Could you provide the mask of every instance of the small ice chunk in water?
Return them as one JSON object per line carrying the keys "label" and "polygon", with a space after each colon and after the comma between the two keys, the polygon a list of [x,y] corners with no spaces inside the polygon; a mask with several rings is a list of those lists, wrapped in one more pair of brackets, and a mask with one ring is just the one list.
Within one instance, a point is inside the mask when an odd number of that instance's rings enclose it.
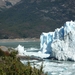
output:
{"label": "small ice chunk in water", "polygon": [[26,51],[24,50],[24,46],[20,45],[17,45],[19,46],[15,49],[17,50],[19,55],[25,55]]}

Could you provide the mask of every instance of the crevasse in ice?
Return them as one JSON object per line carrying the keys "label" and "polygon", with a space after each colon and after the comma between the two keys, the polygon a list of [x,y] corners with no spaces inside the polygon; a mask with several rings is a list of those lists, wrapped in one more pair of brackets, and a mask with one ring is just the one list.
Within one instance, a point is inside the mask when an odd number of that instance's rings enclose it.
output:
{"label": "crevasse in ice", "polygon": [[40,39],[41,43],[40,41],[40,46],[41,52],[46,54],[50,54],[50,56],[55,58],[59,60],[71,60],[75,61],[75,22],[73,21],[68,21],[64,24],[65,25],[60,28],[55,29],[55,31],[53,32],[44,33],[44,32],[41,34]]}

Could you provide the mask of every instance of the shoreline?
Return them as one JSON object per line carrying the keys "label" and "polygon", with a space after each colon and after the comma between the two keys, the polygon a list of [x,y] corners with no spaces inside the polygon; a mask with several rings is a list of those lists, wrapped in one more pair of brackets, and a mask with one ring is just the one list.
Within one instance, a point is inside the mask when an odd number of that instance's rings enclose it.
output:
{"label": "shoreline", "polygon": [[38,42],[41,40],[37,38],[20,38],[22,39],[17,38],[15,39],[0,39],[0,42],[27,42],[28,41],[33,42],[37,41]]}

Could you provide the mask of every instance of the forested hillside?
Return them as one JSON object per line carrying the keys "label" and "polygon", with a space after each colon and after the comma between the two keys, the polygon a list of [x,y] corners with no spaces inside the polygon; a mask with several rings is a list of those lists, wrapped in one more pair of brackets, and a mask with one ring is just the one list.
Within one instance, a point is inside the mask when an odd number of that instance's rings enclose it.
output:
{"label": "forested hillside", "polygon": [[60,27],[67,21],[70,20],[74,20],[75,18],[75,0],[21,0],[20,2],[11,7],[7,9],[8,8],[0,8],[1,9],[0,14],[0,38],[7,38],[5,39],[12,38],[32,38],[34,37],[39,38],[41,33],[43,32],[47,32],[55,30],[55,28]]}

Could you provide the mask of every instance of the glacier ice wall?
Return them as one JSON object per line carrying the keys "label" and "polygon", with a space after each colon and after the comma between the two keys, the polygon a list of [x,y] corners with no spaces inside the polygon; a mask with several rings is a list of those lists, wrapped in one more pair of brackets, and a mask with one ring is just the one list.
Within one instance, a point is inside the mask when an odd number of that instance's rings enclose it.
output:
{"label": "glacier ice wall", "polygon": [[59,60],[71,60],[75,61],[75,22],[71,21],[68,21],[64,24],[65,25],[60,28],[55,29],[55,31],[53,32],[44,33],[44,32],[41,34],[40,39],[41,43],[40,41],[40,48],[42,53],[50,54],[50,56],[55,58]]}

